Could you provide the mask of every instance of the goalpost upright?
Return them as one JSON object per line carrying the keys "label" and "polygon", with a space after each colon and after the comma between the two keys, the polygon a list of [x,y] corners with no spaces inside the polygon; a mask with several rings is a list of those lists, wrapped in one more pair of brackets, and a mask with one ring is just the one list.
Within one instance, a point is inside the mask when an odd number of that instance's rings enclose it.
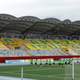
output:
{"label": "goalpost upright", "polygon": [[75,80],[75,75],[74,72],[75,74],[74,69],[74,60],[73,58],[72,65],[72,80]]}

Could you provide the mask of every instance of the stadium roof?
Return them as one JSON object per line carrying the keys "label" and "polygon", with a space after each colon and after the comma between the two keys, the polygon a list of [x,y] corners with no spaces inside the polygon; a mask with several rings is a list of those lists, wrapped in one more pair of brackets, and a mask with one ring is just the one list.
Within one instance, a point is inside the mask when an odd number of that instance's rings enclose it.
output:
{"label": "stadium roof", "polygon": [[48,18],[42,19],[32,16],[27,16],[17,17],[7,14],[0,14],[0,31],[1,33],[8,32],[21,33],[25,34],[23,33],[41,33],[56,34],[54,35],[58,34],[62,34],[65,35],[63,34],[68,35],[80,35],[80,21],[75,21],[73,22],[68,19],[67,19],[63,21],[60,20],[55,18]]}

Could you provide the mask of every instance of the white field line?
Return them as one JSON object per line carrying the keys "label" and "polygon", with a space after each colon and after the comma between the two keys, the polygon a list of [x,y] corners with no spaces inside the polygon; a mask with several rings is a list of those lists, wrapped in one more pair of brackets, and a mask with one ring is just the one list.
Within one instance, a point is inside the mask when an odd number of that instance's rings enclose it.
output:
{"label": "white field line", "polygon": [[[4,76],[0,76],[0,80],[21,80],[20,78],[10,77]],[[34,79],[25,78],[23,80],[32,80]]]}

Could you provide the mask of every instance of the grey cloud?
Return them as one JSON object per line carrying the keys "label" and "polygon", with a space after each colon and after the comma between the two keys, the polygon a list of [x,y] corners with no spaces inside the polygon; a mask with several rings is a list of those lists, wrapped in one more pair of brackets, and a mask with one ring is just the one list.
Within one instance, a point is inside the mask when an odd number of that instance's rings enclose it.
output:
{"label": "grey cloud", "polygon": [[80,0],[0,0],[0,13],[4,13],[11,14],[15,16],[19,16],[17,17],[22,16],[29,15],[36,16],[42,18],[49,17],[53,17],[61,19],[69,18],[73,20],[78,19],[80,19],[79,17],[80,15]]}

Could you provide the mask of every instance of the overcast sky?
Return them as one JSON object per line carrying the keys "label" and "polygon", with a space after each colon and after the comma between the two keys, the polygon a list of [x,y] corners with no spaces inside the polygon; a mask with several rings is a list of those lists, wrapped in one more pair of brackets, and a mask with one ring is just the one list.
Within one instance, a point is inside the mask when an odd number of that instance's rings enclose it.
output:
{"label": "overcast sky", "polygon": [[62,20],[65,19],[70,18],[68,19],[75,20],[80,20],[80,0],[0,0],[0,13],[4,13],[13,15],[17,17],[24,16],[36,16],[40,18],[52,17],[57,18]]}

